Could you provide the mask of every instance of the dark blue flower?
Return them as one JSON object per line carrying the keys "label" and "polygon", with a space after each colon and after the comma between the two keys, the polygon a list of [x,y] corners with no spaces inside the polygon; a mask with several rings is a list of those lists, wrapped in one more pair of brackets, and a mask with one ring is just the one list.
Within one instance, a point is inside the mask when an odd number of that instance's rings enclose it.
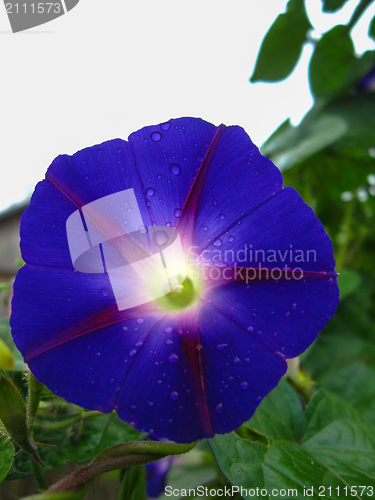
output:
{"label": "dark blue flower", "polygon": [[[199,119],[181,118],[132,133],[127,142],[117,139],[81,151],[72,156],[58,156],[48,170],[45,180],[39,183],[21,222],[21,249],[26,264],[16,277],[11,324],[15,341],[35,376],[53,392],[80,406],[105,412],[116,410],[122,419],[156,437],[186,442],[231,431],[250,418],[263,397],[274,388],[286,370],[286,358],[296,357],[310,345],[334,313],[339,300],[332,246],[320,222],[293,188],[282,188],[282,175],[270,160],[262,156],[242,128],[212,125]],[[194,261],[183,283],[178,283],[179,276],[169,276],[159,287],[176,280],[178,287],[156,300],[121,310],[116,301],[111,268],[98,271],[95,266],[108,249],[103,242],[97,245],[92,273],[74,270],[67,235],[67,219],[75,213],[87,222],[83,232],[93,237],[95,227],[84,208],[96,206],[94,202],[132,188],[147,235],[163,226],[167,235],[175,228],[182,243],[184,256]],[[126,221],[126,206],[119,206],[113,220],[99,223],[111,234]],[[138,260],[138,271],[145,272],[142,261]],[[123,280],[124,287],[130,287],[130,280]],[[133,292],[124,295],[133,299]],[[154,273],[148,273],[153,283]]]}

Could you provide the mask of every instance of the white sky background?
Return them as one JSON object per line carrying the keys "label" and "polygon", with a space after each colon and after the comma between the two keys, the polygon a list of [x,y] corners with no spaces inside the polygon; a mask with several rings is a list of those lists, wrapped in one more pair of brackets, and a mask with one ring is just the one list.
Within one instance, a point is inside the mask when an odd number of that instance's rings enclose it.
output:
{"label": "white sky background", "polygon": [[[173,117],[196,116],[216,124],[237,124],[243,126],[258,146],[289,116],[296,124],[312,105],[307,78],[307,67],[312,48],[306,47],[298,67],[289,79],[279,84],[250,84],[249,80],[262,39],[277,15],[285,10],[287,0],[81,0],[79,4],[66,15],[49,23],[19,34],[12,34],[4,6],[0,4],[1,103],[0,114],[0,211],[30,194],[54,158],[61,153],[72,154],[78,150],[116,137],[127,138],[130,133],[146,125],[159,123]],[[320,13],[320,0],[307,0],[310,19],[321,34],[339,22],[347,22],[358,0],[349,0],[342,13],[330,15]],[[374,48],[374,43],[363,35],[375,11],[374,4],[353,32],[358,53]]]}

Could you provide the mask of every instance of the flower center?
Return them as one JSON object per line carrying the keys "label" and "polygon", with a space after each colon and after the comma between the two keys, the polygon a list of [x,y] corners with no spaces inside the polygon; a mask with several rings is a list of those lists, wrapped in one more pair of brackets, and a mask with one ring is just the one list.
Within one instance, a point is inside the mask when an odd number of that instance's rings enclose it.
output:
{"label": "flower center", "polygon": [[199,299],[200,286],[199,279],[195,276],[187,276],[181,284],[178,276],[172,276],[162,284],[165,291],[172,289],[172,290],[156,300],[156,304],[161,308],[168,311],[180,311],[186,309],[194,304]]}

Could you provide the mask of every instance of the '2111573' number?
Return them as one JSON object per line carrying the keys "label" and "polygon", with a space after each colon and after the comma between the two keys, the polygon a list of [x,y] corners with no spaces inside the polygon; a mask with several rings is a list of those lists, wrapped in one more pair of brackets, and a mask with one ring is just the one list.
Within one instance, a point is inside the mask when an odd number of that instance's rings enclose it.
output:
{"label": "'2111573' number", "polygon": [[42,14],[47,13],[45,14],[53,13],[57,14],[61,12],[61,3],[34,3],[30,4],[14,3],[10,3],[6,3],[6,10],[8,14],[28,13],[33,14]]}

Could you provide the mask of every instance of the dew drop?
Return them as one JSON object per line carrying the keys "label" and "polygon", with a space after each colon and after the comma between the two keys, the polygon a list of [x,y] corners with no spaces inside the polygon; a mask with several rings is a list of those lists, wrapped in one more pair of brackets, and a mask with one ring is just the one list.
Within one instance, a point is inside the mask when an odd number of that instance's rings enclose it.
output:
{"label": "dew drop", "polygon": [[143,343],[144,342],[140,341],[136,343],[135,346],[137,348],[138,348],[142,347]]}
{"label": "dew drop", "polygon": [[237,357],[235,357],[233,361],[233,364],[236,365],[240,363],[240,359]]}
{"label": "dew drop", "polygon": [[170,129],[171,125],[171,123],[169,122],[164,122],[166,123],[162,123],[160,126],[160,128],[164,131],[166,131]]}
{"label": "dew drop", "polygon": [[248,382],[244,381],[243,380],[240,384],[240,388],[243,390],[247,390],[249,389],[249,385]]}
{"label": "dew drop", "polygon": [[249,326],[248,325],[247,330],[249,333],[253,333],[254,332],[254,328],[251,326]]}
{"label": "dew drop", "polygon": [[222,413],[223,409],[223,405],[224,404],[220,403],[216,406],[215,411],[215,412],[219,414]]}
{"label": "dew drop", "polygon": [[260,402],[262,399],[261,395],[260,397],[259,395],[256,399],[257,402]]}
{"label": "dew drop", "polygon": [[229,345],[227,344],[217,344],[216,347],[216,349],[220,351],[224,349]]}
{"label": "dew drop", "polygon": [[138,324],[140,325],[144,323],[146,321],[144,319],[140,318],[138,318],[137,321]]}
{"label": "dew drop", "polygon": [[328,284],[331,285],[332,285],[334,281],[333,278],[331,278],[328,280]]}
{"label": "dew drop", "polygon": [[196,157],[196,159],[200,162],[201,162],[205,159],[204,158],[201,154],[197,154]]}
{"label": "dew drop", "polygon": [[179,398],[179,396],[178,392],[174,391],[173,390],[170,394],[170,398],[174,401],[178,400]]}
{"label": "dew drop", "polygon": [[161,230],[156,230],[158,231],[155,231],[153,236],[154,238],[154,240],[158,246],[162,246],[163,245],[169,240],[169,236],[168,235],[165,231]]}
{"label": "dew drop", "polygon": [[217,202],[216,198],[215,200],[214,198],[212,202],[214,206],[216,206],[218,202]]}
{"label": "dew drop", "polygon": [[150,401],[148,401],[148,406],[151,407],[153,406],[154,402]]}
{"label": "dew drop", "polygon": [[219,238],[217,239],[213,242],[213,245],[216,247],[218,247],[222,245],[222,240]]}
{"label": "dew drop", "polygon": [[151,187],[150,187],[146,189],[146,194],[151,197],[155,194],[155,189]]}
{"label": "dew drop", "polygon": [[138,350],[134,349],[129,352],[129,356],[130,358],[134,357],[137,353],[137,351]]}
{"label": "dew drop", "polygon": [[204,226],[203,229],[205,231],[209,230],[208,229],[208,226]]}
{"label": "dew drop", "polygon": [[84,180],[88,180],[89,179],[89,175],[85,175],[84,178]]}
{"label": "dew drop", "polygon": [[171,334],[173,332],[173,328],[171,327],[166,327],[164,331],[166,334]]}
{"label": "dew drop", "polygon": [[165,345],[172,345],[174,343],[171,339],[167,339],[165,343],[167,344]]}
{"label": "dew drop", "polygon": [[173,163],[170,165],[170,169],[173,175],[177,176],[179,175],[181,171],[181,167],[177,163]]}
{"label": "dew drop", "polygon": [[168,361],[173,364],[178,362],[179,358],[177,354],[173,353],[168,356]]}
{"label": "dew drop", "polygon": [[180,208],[176,208],[174,211],[174,215],[176,218],[180,217],[182,210]]}
{"label": "dew drop", "polygon": [[205,140],[204,145],[207,149],[208,148],[210,144],[208,143],[210,142],[206,141]]}
{"label": "dew drop", "polygon": [[292,304],[292,309],[295,310],[297,309],[297,304],[295,303]]}
{"label": "dew drop", "polygon": [[157,132],[152,132],[151,135],[151,139],[156,142],[159,142],[160,141],[162,137],[161,133]]}
{"label": "dew drop", "polygon": [[103,297],[105,297],[109,296],[110,292],[109,288],[105,287],[104,287],[100,289],[100,292]]}

